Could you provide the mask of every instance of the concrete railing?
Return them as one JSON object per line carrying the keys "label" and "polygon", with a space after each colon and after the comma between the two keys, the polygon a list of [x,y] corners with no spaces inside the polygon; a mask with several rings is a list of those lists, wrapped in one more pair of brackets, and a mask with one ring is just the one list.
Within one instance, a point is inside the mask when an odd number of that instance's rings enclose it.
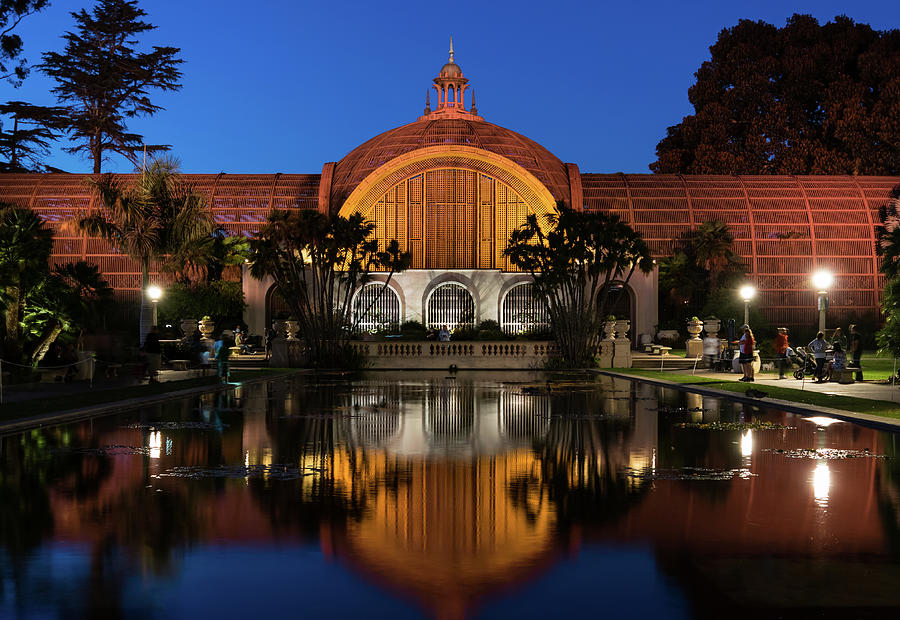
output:
{"label": "concrete railing", "polygon": [[[558,352],[554,341],[472,341],[450,342],[420,341],[354,341],[349,344],[356,351],[366,356],[373,369],[445,369],[454,364],[459,369],[521,369],[540,368],[548,357]],[[303,346],[301,341],[287,341],[279,339],[273,342],[272,366],[298,366],[302,364]],[[612,341],[605,341],[598,352],[600,359],[604,361],[603,348],[608,346],[611,359],[613,350],[627,352],[627,359],[621,358],[616,366],[631,367],[630,349],[627,341],[615,342],[619,347],[614,347]]]}

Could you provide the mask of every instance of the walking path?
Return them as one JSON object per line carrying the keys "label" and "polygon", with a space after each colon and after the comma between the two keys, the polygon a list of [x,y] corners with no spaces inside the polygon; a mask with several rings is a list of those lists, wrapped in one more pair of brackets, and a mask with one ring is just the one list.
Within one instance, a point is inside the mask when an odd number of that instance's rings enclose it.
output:
{"label": "walking path", "polygon": [[[747,383],[748,387],[752,386],[764,391],[766,386],[772,386],[802,390],[826,394],[846,396],[876,400],[896,402],[900,403],[900,387],[888,384],[869,382],[865,381],[847,384],[832,382],[818,384],[808,378],[802,381],[792,377],[781,380],[777,379],[777,375],[767,373],[757,374],[754,383]],[[698,370],[693,376],[725,381],[730,380],[737,381],[742,377],[742,373],[729,373],[702,371]],[[672,371],[681,375],[690,375],[692,371]]]}

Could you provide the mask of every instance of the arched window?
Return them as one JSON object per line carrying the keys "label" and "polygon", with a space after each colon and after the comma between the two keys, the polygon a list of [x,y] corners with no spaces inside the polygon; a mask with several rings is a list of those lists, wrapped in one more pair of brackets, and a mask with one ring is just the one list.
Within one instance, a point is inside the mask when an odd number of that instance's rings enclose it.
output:
{"label": "arched window", "polygon": [[624,283],[620,282],[611,282],[607,288],[607,304],[606,309],[608,314],[614,315],[620,319],[626,319],[634,321],[632,314],[632,303],[630,291]]}
{"label": "arched window", "polygon": [[507,333],[521,333],[527,331],[549,327],[549,317],[545,304],[539,299],[535,297],[535,290],[533,284],[528,281],[514,286],[508,290],[501,303],[501,329]]}
{"label": "arched window", "polygon": [[449,282],[438,285],[430,294],[427,303],[426,327],[438,329],[445,325],[451,331],[458,327],[474,327],[475,317],[475,303],[471,294],[462,284],[454,282]]}
{"label": "arched window", "polygon": [[353,306],[353,316],[359,331],[371,332],[399,326],[401,319],[401,306],[399,297],[396,291],[389,286],[385,287],[383,283],[375,282],[364,285],[357,293]]}

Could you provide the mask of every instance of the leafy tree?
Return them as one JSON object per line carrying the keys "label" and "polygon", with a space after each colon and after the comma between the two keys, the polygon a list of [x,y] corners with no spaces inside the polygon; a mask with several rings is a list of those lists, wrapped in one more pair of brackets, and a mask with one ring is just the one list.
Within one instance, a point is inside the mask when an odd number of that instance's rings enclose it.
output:
{"label": "leafy tree", "polygon": [[66,108],[38,106],[19,101],[10,101],[0,106],[0,115],[9,116],[12,120],[12,131],[4,131],[0,124],[0,155],[6,160],[0,163],[0,171],[6,172],[39,171],[43,168],[42,159],[48,154],[50,143],[60,137],[68,121]]}
{"label": "leafy tree", "polygon": [[127,131],[126,119],[142,116],[151,116],[163,108],[152,103],[149,96],[150,90],[171,91],[179,89],[181,73],[177,66],[183,61],[175,56],[180,48],[154,46],[150,52],[139,52],[135,50],[139,35],[156,27],[140,19],[147,14],[138,7],[136,0],[100,0],[91,13],[84,10],[72,13],[77,25],[77,32],[65,33],[66,46],[63,53],[47,52],[39,69],[58,83],[52,92],[71,109],[71,118],[68,128],[70,135],[79,144],[66,150],[71,153],[86,152],[93,162],[93,173],[99,173],[105,153],[109,151],[121,154],[137,165],[140,150],[152,153],[169,149],[169,145],[143,145],[143,136]]}
{"label": "leafy tree", "polygon": [[168,157],[152,160],[148,167],[139,174],[133,184],[125,184],[121,177],[109,174],[88,181],[99,197],[100,207],[98,212],[80,218],[77,222],[78,227],[89,234],[107,239],[117,250],[140,262],[142,275],[141,342],[148,330],[152,315],[145,292],[150,283],[149,276],[150,260],[165,260],[167,256],[183,252],[184,248],[201,241],[210,235],[215,225],[212,217],[207,209],[204,197],[196,192],[179,174],[177,161]]}
{"label": "leafy tree", "polygon": [[378,270],[387,271],[381,290],[382,294],[394,274],[408,268],[411,255],[401,251],[397,240],[391,240],[382,251],[373,236],[374,224],[364,220],[361,214],[354,214],[347,218],[337,215],[330,216],[307,210],[287,211],[275,210],[270,215],[267,223],[250,242],[254,257],[250,273],[255,277],[272,276],[278,291],[298,320],[311,364],[322,367],[339,367],[354,362],[346,344],[365,311],[356,316],[352,311],[352,302],[357,291],[372,280],[372,272]]}
{"label": "leafy tree", "polygon": [[533,277],[536,296],[546,301],[552,329],[565,364],[574,367],[593,366],[594,353],[601,337],[601,328],[609,313],[611,282],[628,283],[636,271],[647,273],[653,269],[648,247],[639,234],[613,214],[578,212],[559,202],[557,214],[548,216],[546,223],[539,222],[536,216],[530,215],[524,224],[512,232],[505,253],[514,265],[530,273]]}
{"label": "leafy tree", "polygon": [[241,282],[216,280],[206,283],[175,283],[167,288],[164,297],[160,300],[158,311],[160,322],[170,322],[177,325],[180,320],[187,318],[199,318],[209,315],[218,326],[232,326],[237,322],[241,321],[246,304],[244,298]]}
{"label": "leafy tree", "polygon": [[761,21],[741,20],[736,26],[722,31],[711,49],[711,59],[702,64],[687,94],[695,112],[670,129],[657,146],[657,161],[649,166],[657,173],[724,174],[900,174],[900,30],[878,31],[843,16],[823,25],[809,15],[794,14],[782,29]]}
{"label": "leafy tree", "polygon": [[21,37],[13,32],[24,18],[43,9],[49,4],[49,0],[0,0],[0,79],[6,80],[18,88],[29,72],[26,59],[20,59],[17,64],[12,65],[21,55],[23,44]]}

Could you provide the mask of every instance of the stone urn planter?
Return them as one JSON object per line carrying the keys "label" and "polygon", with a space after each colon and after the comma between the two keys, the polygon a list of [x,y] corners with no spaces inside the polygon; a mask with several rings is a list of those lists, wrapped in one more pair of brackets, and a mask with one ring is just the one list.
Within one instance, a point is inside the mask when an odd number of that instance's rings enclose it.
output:
{"label": "stone urn planter", "polygon": [[193,335],[198,329],[198,323],[197,319],[191,318],[181,319],[180,325],[183,335],[183,340],[190,340]]}
{"label": "stone urn planter", "polygon": [[210,340],[212,335],[215,328],[215,324],[209,317],[205,317],[199,321],[197,325],[202,335],[204,340]]}
{"label": "stone urn planter", "polygon": [[717,334],[721,327],[721,320],[714,318],[710,318],[703,321],[703,327],[709,336],[713,338],[717,338]]}
{"label": "stone urn planter", "polygon": [[615,320],[615,327],[616,339],[627,339],[630,328],[630,320]]}
{"label": "stone urn planter", "polygon": [[687,330],[691,337],[690,340],[699,340],[699,334],[702,332],[704,323],[700,321],[691,319],[687,323]]}
{"label": "stone urn planter", "polygon": [[286,340],[291,341],[297,340],[296,334],[299,330],[299,322],[295,320],[286,320],[284,323],[284,327],[286,336]]}
{"label": "stone urn planter", "polygon": [[615,340],[615,320],[608,320],[603,323],[602,329],[604,337],[603,340]]}

